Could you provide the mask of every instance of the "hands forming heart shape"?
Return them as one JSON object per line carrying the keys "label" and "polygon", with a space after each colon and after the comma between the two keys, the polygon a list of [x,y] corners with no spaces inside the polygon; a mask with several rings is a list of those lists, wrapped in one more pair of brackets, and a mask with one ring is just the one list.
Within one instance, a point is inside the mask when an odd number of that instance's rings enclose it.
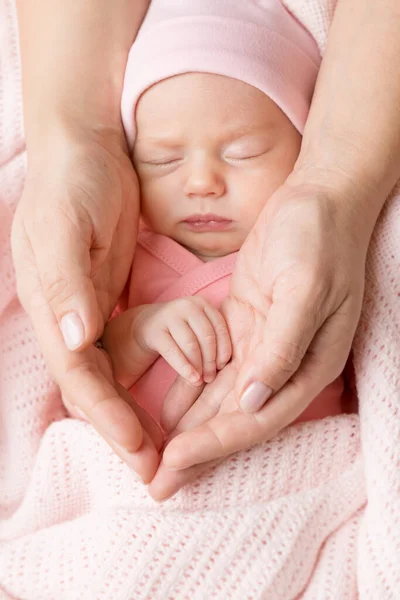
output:
{"label": "hands forming heart shape", "polygon": [[[307,198],[306,203],[297,194],[281,204],[279,197],[269,209],[277,211],[273,215],[264,213],[241,250],[231,282],[231,293],[221,306],[230,334],[233,351],[231,361],[220,371],[212,383],[200,386],[190,385],[179,375],[165,398],[162,409],[161,424],[169,439],[164,445],[161,432],[149,416],[135,404],[130,394],[117,383],[117,392],[133,409],[143,429],[141,444],[132,453],[122,449],[99,427],[112,447],[149,485],[149,493],[157,500],[168,498],[206,469],[230,454],[271,438],[281,429],[294,421],[321,391],[332,383],[341,372],[347,359],[361,304],[361,296],[356,293],[362,285],[362,277],[354,278],[354,263],[345,259],[349,251],[343,244],[335,249],[333,242],[335,235],[329,240],[330,215],[322,212],[323,198],[314,204]],[[247,386],[257,380],[275,391],[270,400],[257,412],[245,412],[240,406],[240,399]],[[115,378],[123,380],[121,352],[129,353],[129,340],[117,336],[107,346],[113,359]],[[115,399],[109,417],[116,428],[123,426],[123,417],[118,417]],[[352,274],[336,268],[338,264],[351,265]],[[319,224],[320,238],[312,234],[315,221]],[[108,377],[111,386],[113,377],[110,370]],[[143,372],[138,364],[137,378]]]}
{"label": "hands forming heart shape", "polygon": [[[353,214],[345,214],[343,199],[334,194],[293,180],[279,189],[269,200],[256,225],[240,251],[231,282],[231,292],[221,308],[229,328],[233,349],[232,360],[218,374],[215,380],[202,388],[189,386],[179,377],[165,399],[161,421],[170,438],[163,448],[163,436],[158,427],[115,379],[105,353],[91,345],[74,352],[66,348],[59,328],[57,315],[75,309],[76,295],[71,293],[61,274],[77,272],[70,289],[78,289],[87,302],[81,309],[88,327],[87,338],[92,339],[101,332],[121,292],[131,263],[134,241],[123,226],[122,215],[126,215],[134,204],[131,196],[139,193],[133,170],[127,168],[125,155],[115,155],[90,140],[91,147],[82,149],[80,160],[91,154],[90,172],[98,170],[90,180],[78,181],[64,192],[66,206],[50,203],[35,213],[36,184],[40,187],[40,173],[28,180],[14,223],[13,246],[18,278],[19,295],[33,322],[44,355],[61,389],[65,403],[73,415],[83,415],[110,444],[121,458],[144,479],[154,499],[169,497],[209,465],[232,453],[269,439],[298,416],[315,396],[339,375],[346,361],[359,317],[363,292],[365,259],[369,236],[363,235]],[[43,223],[55,249],[51,261],[58,266],[64,301],[60,302],[60,287],[48,289],[39,272],[45,271],[47,256],[34,251],[41,246]],[[274,391],[271,398],[258,412],[246,412],[238,406],[243,393],[253,382],[260,382]],[[41,178],[49,185],[48,169]],[[85,235],[74,224],[83,222]],[[106,239],[100,234],[104,229],[111,233]],[[71,207],[79,207],[79,212],[70,215]],[[51,156],[71,156],[66,151]],[[76,168],[77,177],[85,171]],[[55,223],[53,231],[46,223]],[[48,296],[54,295],[54,307]],[[102,176],[107,163],[107,177]],[[48,195],[54,196],[54,185]],[[138,214],[129,216],[133,222]]]}

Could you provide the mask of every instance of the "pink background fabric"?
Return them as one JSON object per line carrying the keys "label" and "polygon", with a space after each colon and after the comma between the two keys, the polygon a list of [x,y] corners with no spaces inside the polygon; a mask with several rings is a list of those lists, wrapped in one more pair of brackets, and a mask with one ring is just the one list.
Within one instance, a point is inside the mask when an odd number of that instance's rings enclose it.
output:
{"label": "pink background fabric", "polygon": [[[354,345],[354,359],[361,416],[340,416],[290,427],[272,441],[232,457],[161,506],[154,503],[129,469],[116,457],[91,426],[66,417],[60,397],[42,359],[29,321],[18,303],[10,250],[10,230],[12,217],[21,194],[25,173],[25,160],[15,8],[12,0],[0,0],[0,501],[0,599],[65,600],[80,598],[91,600],[269,599],[314,599],[369,600],[397,598],[400,587],[400,379],[400,196],[393,193],[379,221],[368,256],[366,290],[363,313]],[[334,6],[333,0],[287,0],[287,4],[312,31],[322,50]]]}

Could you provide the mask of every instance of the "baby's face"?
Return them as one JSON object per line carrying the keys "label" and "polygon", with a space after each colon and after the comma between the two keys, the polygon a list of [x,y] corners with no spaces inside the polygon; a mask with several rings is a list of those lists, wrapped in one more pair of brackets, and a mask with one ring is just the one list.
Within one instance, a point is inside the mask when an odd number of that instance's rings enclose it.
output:
{"label": "baby's face", "polygon": [[223,76],[196,73],[177,76],[163,81],[150,88],[140,99],[136,112],[137,135],[134,150],[134,160],[141,186],[141,210],[145,221],[152,230],[172,238],[205,261],[232,253],[240,248],[268,199],[285,180],[292,170],[300,149],[301,136],[286,116],[275,103],[259,90],[240,81]]}

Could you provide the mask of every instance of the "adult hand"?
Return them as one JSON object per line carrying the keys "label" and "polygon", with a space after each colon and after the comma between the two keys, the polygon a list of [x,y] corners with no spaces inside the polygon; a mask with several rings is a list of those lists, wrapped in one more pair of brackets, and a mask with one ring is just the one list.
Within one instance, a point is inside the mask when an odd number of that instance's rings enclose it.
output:
{"label": "adult hand", "polygon": [[[199,396],[186,385],[178,383],[168,396],[164,407],[163,424],[171,430],[176,427],[164,452],[162,464],[150,487],[150,492],[156,500],[168,497],[202,470],[206,464],[270,438],[300,415],[311,401],[341,373],[347,359],[360,313],[363,293],[365,259],[369,238],[359,226],[360,213],[356,217],[345,209],[345,199],[324,188],[313,188],[296,182],[294,175],[270,200],[240,253],[232,280],[230,295],[222,307],[231,335],[233,350],[233,360]],[[184,416],[177,406],[187,407],[192,406]],[[253,412],[261,407],[270,398],[260,412]]]}
{"label": "adult hand", "polygon": [[[101,134],[80,129],[78,133],[59,127],[43,134],[40,154],[30,155],[25,188],[15,216],[12,234],[12,244],[19,298],[32,321],[42,351],[68,405],[79,409],[104,437],[112,441],[120,456],[137,468],[137,460],[129,461],[130,453],[139,450],[143,441],[142,426],[131,405],[117,391],[111,380],[105,376],[93,354],[98,351],[89,346],[101,333],[123,289],[131,265],[136,237],[139,207],[137,178],[125,149],[122,134],[108,132]],[[147,440],[153,459],[153,470],[158,460],[156,447]],[[142,476],[147,479],[153,475],[143,464]]]}

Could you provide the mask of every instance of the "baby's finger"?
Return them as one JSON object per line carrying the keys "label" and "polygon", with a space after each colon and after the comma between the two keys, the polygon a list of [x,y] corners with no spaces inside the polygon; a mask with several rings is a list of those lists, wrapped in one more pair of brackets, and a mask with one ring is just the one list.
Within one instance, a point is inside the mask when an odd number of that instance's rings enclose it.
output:
{"label": "baby's finger", "polygon": [[231,358],[232,354],[231,338],[229,332],[226,322],[220,311],[208,303],[204,308],[205,313],[213,326],[217,341],[217,349],[216,364],[218,370],[222,370]]}
{"label": "baby's finger", "polygon": [[205,312],[204,308],[196,307],[196,310],[194,310],[188,315],[187,322],[197,338],[198,344],[201,350],[202,368],[202,374],[204,382],[209,383],[215,379],[216,373],[217,342],[216,333],[212,323]]}
{"label": "baby's finger", "polygon": [[106,437],[104,438],[107,442],[120,458],[132,468],[142,479],[143,483],[147,484],[152,480],[156,473],[160,461],[160,457],[148,432],[144,430],[142,444],[136,452],[128,453],[125,449],[118,445],[110,439]]}
{"label": "baby's finger", "polygon": [[180,321],[173,324],[169,331],[164,331],[160,334],[155,347],[159,353],[172,368],[187,381],[192,384],[201,384],[201,370],[197,370],[194,365],[200,364],[201,369],[201,358],[200,349],[195,335],[187,323]]}

